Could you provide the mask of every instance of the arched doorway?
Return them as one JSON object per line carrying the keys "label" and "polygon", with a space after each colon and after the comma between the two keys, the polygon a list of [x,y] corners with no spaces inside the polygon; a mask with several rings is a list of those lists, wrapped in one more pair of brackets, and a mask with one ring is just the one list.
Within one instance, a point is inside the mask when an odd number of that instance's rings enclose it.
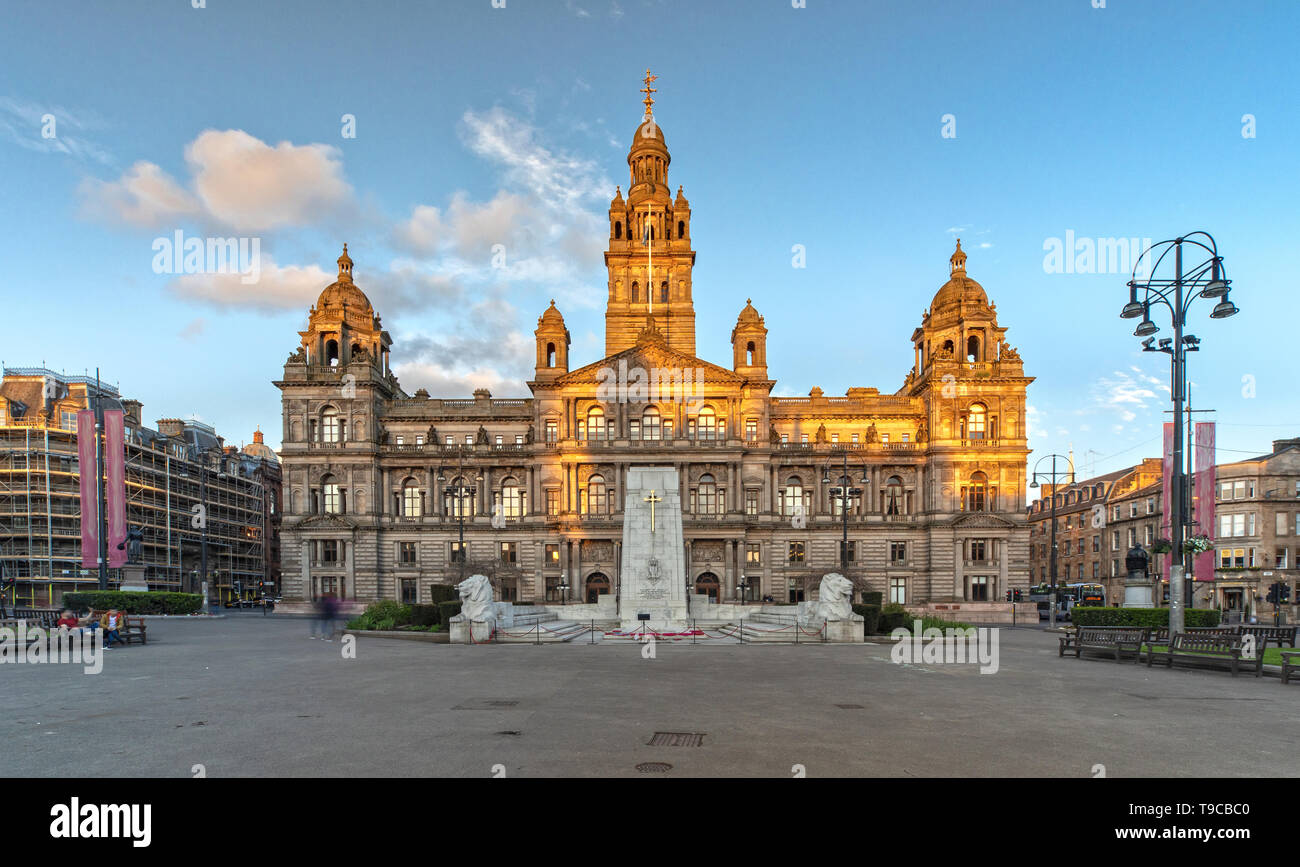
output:
{"label": "arched doorway", "polygon": [[610,582],[607,576],[601,573],[597,572],[590,574],[586,580],[586,602],[593,604],[597,602],[599,595],[609,594],[610,590]]}
{"label": "arched doorway", "polygon": [[715,603],[719,601],[720,591],[719,581],[716,575],[710,572],[706,572],[698,576],[695,582],[695,593],[708,596],[711,602]]}

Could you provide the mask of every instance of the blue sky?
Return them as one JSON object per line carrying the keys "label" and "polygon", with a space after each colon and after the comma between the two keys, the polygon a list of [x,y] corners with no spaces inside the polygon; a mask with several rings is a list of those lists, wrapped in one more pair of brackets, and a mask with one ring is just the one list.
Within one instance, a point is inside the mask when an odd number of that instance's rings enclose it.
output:
{"label": "blue sky", "polygon": [[[625,156],[641,114],[640,78],[647,66],[659,75],[656,113],[673,156],[670,178],[692,201],[698,346],[701,357],[727,365],[729,332],[747,297],[767,317],[770,371],[783,395],[860,386],[897,390],[913,361],[908,337],[946,275],[955,236],[962,236],[970,275],[983,284],[1031,375],[1031,445],[1036,455],[1073,448],[1081,471],[1104,473],[1158,452],[1160,412],[1167,408],[1167,357],[1141,353],[1130,322],[1118,319],[1128,274],[1046,274],[1044,244],[1051,237],[1164,239],[1203,228],[1219,240],[1241,315],[1212,322],[1202,300],[1191,316],[1203,350],[1190,358],[1194,405],[1218,409],[1220,461],[1267,451],[1271,438],[1300,435],[1292,328],[1300,124],[1299,4],[1064,0],[893,3],[841,0],[709,2],[650,0],[453,0],[363,3],[224,0],[108,3],[9,0],[0,81],[0,153],[6,309],[15,315],[0,342],[5,365],[100,370],[153,417],[198,415],[238,443],[260,425],[279,444],[278,376],[317,293],[332,279],[341,242],[349,242],[357,277],[395,339],[394,360],[404,387],[453,397],[485,384],[499,397],[525,394],[536,318],[554,296],[573,334],[573,365],[598,359],[603,342],[605,212],[615,184],[627,185]],[[177,232],[259,239],[262,280],[154,273],[152,243]],[[489,267],[491,244],[506,244],[508,268]],[[807,268],[791,268],[792,245],[806,246]],[[355,138],[343,137],[343,115],[355,117]],[[955,137],[943,137],[944,115],[955,118]]]}

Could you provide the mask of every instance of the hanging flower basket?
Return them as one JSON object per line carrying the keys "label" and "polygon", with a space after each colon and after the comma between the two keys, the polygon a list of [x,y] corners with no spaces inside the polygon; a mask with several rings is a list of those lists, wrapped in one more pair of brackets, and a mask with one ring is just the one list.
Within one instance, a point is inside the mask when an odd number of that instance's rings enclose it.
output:
{"label": "hanging flower basket", "polygon": [[1157,539],[1153,544],[1151,548],[1152,553],[1156,554],[1169,553],[1172,549],[1172,543],[1167,539]]}
{"label": "hanging flower basket", "polygon": [[1202,535],[1193,536],[1187,541],[1186,546],[1190,551],[1197,554],[1206,552],[1212,549],[1213,544],[1207,536]]}

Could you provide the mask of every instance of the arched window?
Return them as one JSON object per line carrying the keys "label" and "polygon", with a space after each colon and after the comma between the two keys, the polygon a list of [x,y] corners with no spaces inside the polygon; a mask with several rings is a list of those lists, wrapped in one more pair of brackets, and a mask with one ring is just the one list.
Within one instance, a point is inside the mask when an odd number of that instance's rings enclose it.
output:
{"label": "arched window", "polygon": [[548,368],[553,368],[556,366],[557,358],[556,348],[554,343],[548,343],[546,349],[546,363]]}
{"label": "arched window", "polygon": [[473,504],[474,488],[469,485],[464,477],[456,477],[449,484],[445,499],[445,510],[448,516],[455,518],[473,516]]}
{"label": "arched window", "polygon": [[705,474],[700,477],[698,488],[698,511],[703,514],[709,515],[718,513],[718,493],[715,478],[710,474]]}
{"label": "arched window", "polygon": [[903,514],[904,496],[902,479],[895,475],[887,480],[884,493],[884,514],[889,515],[899,515]]}
{"label": "arched window", "polygon": [[321,413],[321,442],[336,443],[341,442],[343,430],[338,412],[333,407],[327,407]]}
{"label": "arched window", "polygon": [[952,354],[954,351],[954,345],[953,341],[949,339],[944,341],[943,345],[943,349],[946,354]]}
{"label": "arched window", "polygon": [[979,402],[970,406],[967,419],[967,439],[984,439],[986,434],[987,420],[987,411],[985,406]]}
{"label": "arched window", "polygon": [[606,490],[605,481],[602,475],[594,474],[589,477],[586,492],[587,507],[586,512],[590,514],[607,514]]}
{"label": "arched window", "polygon": [[985,473],[977,471],[971,477],[969,482],[963,490],[963,506],[966,511],[977,512],[985,511],[989,505],[989,495],[988,480]]}
{"label": "arched window", "polygon": [[642,433],[643,439],[647,440],[658,441],[661,437],[661,433],[660,414],[656,407],[650,406],[644,410],[642,418]]}
{"label": "arched window", "polygon": [[678,222],[678,238],[682,240],[685,236],[685,222],[680,220]]}
{"label": "arched window", "polygon": [[631,288],[631,303],[637,303],[640,301],[639,284],[637,281],[633,281]]}
{"label": "arched window", "polygon": [[697,419],[696,429],[697,439],[702,440],[711,441],[716,438],[717,430],[717,421],[715,411],[710,407],[706,406],[700,410]]}
{"label": "arched window", "polygon": [[615,226],[615,232],[614,236],[616,240],[622,240],[622,226],[621,221],[616,221]]}
{"label": "arched window", "polygon": [[967,341],[967,350],[966,348],[967,360],[970,362],[977,362],[980,360],[979,353],[979,348],[980,342],[978,336],[970,336]]}
{"label": "arched window", "polygon": [[522,518],[525,513],[525,498],[524,491],[514,477],[507,477],[502,484],[501,502],[502,506],[502,515],[507,518]]}
{"label": "arched window", "polygon": [[327,475],[322,478],[321,496],[322,511],[326,514],[342,514],[343,508],[342,489],[333,475]]}
{"label": "arched window", "polygon": [[755,364],[756,350],[754,341],[748,341],[746,349],[746,364],[750,366]]}
{"label": "arched window", "polygon": [[798,514],[801,508],[806,515],[807,510],[804,506],[804,494],[801,479],[797,476],[792,475],[786,480],[786,484],[782,491],[781,502],[783,516],[792,516]]}
{"label": "arched window", "polygon": [[414,478],[408,478],[403,482],[402,493],[402,516],[408,518],[420,518],[423,512],[422,493],[419,486]]}
{"label": "arched window", "polygon": [[660,291],[660,303],[669,303],[669,285],[667,281],[661,282]]}
{"label": "arched window", "polygon": [[601,441],[606,439],[606,422],[603,411],[600,407],[594,407],[589,410],[586,424],[588,439],[592,441]]}
{"label": "arched window", "polygon": [[325,346],[326,364],[329,366],[337,366],[339,362],[339,345],[337,340],[330,339]]}

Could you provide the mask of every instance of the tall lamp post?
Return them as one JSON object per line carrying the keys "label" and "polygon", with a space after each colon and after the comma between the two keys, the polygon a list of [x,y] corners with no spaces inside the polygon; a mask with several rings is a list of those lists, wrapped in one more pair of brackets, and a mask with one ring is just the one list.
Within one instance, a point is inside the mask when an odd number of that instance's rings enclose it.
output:
{"label": "tall lamp post", "polygon": [[438,476],[439,483],[444,484],[443,492],[455,505],[455,510],[458,521],[458,548],[459,576],[463,581],[466,556],[464,533],[465,517],[465,502],[468,498],[472,504],[472,495],[477,489],[477,484],[483,480],[483,475],[475,475],[473,487],[465,483],[464,472],[465,468],[463,457],[458,464],[456,478],[448,484],[449,480],[443,475]]}
{"label": "tall lamp post", "polygon": [[[1174,406],[1171,479],[1169,492],[1171,540],[1169,585],[1170,591],[1170,634],[1184,630],[1184,605],[1192,604],[1191,587],[1185,580],[1184,529],[1189,517],[1183,462],[1182,428],[1186,387],[1186,352],[1199,350],[1199,338],[1183,334],[1190,306],[1196,298],[1220,299],[1210,313],[1210,318],[1221,319],[1235,315],[1239,310],[1229,299],[1229,283],[1214,238],[1206,232],[1199,232],[1154,244],[1137,258],[1129,284],[1130,297],[1120,313],[1121,318],[1142,318],[1133,335],[1143,338],[1143,351],[1168,353],[1171,357],[1171,394]],[[1174,334],[1172,340],[1161,340],[1156,347],[1154,335],[1159,329],[1151,319],[1151,307],[1161,303],[1170,311]],[[1197,264],[1185,270],[1183,246],[1188,246],[1193,257],[1209,256]],[[1172,251],[1173,255],[1173,275],[1160,277],[1160,268]],[[1139,281],[1138,270],[1144,268],[1147,276]]]}
{"label": "tall lamp post", "polygon": [[[829,495],[832,500],[839,500],[841,505],[842,527],[842,535],[840,555],[841,573],[848,573],[848,523],[849,511],[854,498],[863,496],[863,488],[851,487],[852,481],[849,475],[849,463],[848,450],[842,453],[843,464],[838,486],[829,488]],[[833,484],[829,474],[833,460],[824,465],[822,483],[829,486]],[[865,462],[860,459],[854,459],[862,464],[863,472],[861,481],[865,486],[869,481],[868,469]]]}
{"label": "tall lamp post", "polygon": [[[1058,487],[1062,484],[1074,484],[1075,478],[1072,462],[1067,458],[1058,454],[1045,455],[1036,462],[1032,475],[1030,487],[1037,490],[1041,484],[1051,485],[1051,524],[1049,569],[1050,577],[1049,618],[1049,628],[1055,628],[1057,609],[1057,514],[1056,503]],[[1038,470],[1044,461],[1052,461],[1050,470]]]}
{"label": "tall lamp post", "polygon": [[[209,575],[207,567],[208,557],[208,525],[209,521],[207,497],[207,478],[209,470],[208,462],[211,454],[221,454],[221,450],[215,447],[204,447],[190,446],[189,451],[191,460],[199,464],[200,488],[199,498],[201,507],[199,515],[200,521],[198,528],[201,532],[200,553],[199,588],[194,588],[204,594],[203,604],[207,605],[210,601],[207,597],[207,583]],[[224,479],[225,473],[220,474]]]}

